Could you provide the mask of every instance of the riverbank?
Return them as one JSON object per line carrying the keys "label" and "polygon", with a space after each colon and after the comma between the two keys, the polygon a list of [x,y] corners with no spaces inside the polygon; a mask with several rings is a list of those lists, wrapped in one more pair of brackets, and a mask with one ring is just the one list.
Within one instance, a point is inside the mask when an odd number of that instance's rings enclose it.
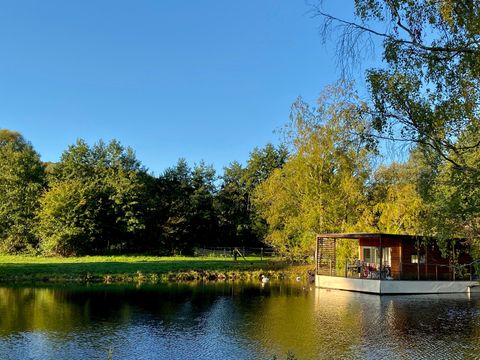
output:
{"label": "riverbank", "polygon": [[259,279],[262,274],[273,279],[294,278],[299,276],[306,279],[308,270],[312,269],[312,265],[292,265],[278,259],[247,258],[234,261],[230,258],[223,258],[132,256],[92,256],[68,258],[52,257],[18,256],[0,256],[0,283],[30,283],[43,282],[66,283],[133,283],[146,282],[153,283],[161,281],[223,280],[248,280]]}

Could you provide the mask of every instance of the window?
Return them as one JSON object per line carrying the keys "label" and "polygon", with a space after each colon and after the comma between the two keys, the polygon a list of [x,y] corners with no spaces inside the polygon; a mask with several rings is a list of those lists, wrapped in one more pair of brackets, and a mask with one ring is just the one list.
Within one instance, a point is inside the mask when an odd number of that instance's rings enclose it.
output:
{"label": "window", "polygon": [[385,247],[387,248],[383,248],[383,257],[382,262],[384,266],[391,266],[391,252],[392,248],[390,247]]}
{"label": "window", "polygon": [[371,248],[367,247],[364,247],[363,250],[363,261],[367,262],[368,263],[372,262],[371,259],[372,259],[371,254]]}
{"label": "window", "polygon": [[[363,254],[362,261],[363,261],[370,264],[375,264],[379,265],[380,263],[380,257],[381,249],[378,247],[363,247],[362,250],[362,256]],[[382,264],[386,266],[391,266],[391,258],[392,248],[390,247],[386,247],[384,248],[383,249],[383,255]]]}
{"label": "window", "polygon": [[416,255],[411,255],[411,262],[412,264],[425,263],[425,255],[420,255],[420,260],[418,256],[419,255],[414,254]]}

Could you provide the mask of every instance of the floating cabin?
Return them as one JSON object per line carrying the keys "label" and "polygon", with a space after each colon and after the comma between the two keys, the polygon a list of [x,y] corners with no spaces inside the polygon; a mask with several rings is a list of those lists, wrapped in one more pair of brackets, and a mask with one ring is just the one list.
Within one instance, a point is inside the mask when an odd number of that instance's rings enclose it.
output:
{"label": "floating cabin", "polygon": [[[457,293],[478,291],[478,279],[468,246],[459,241],[450,241],[447,245],[447,251],[448,255],[444,257],[437,245],[434,238],[421,236],[388,234],[382,233],[340,233],[338,234],[321,234],[317,236],[316,247],[316,271],[315,282],[317,287],[377,294],[414,294]],[[358,251],[358,259],[352,260],[351,253]]]}

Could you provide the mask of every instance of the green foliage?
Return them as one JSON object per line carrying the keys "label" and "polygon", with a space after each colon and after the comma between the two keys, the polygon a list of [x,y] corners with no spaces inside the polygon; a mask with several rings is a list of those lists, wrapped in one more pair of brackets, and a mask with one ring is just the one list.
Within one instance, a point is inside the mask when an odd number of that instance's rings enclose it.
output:
{"label": "green foliage", "polygon": [[261,183],[267,179],[275,169],[281,168],[285,163],[288,157],[288,151],[286,145],[281,145],[277,147],[269,143],[263,148],[256,148],[251,152],[243,177],[246,186],[248,191],[251,192]]}
{"label": "green foliage", "polygon": [[288,156],[288,152],[286,147],[282,145],[276,147],[271,144],[267,144],[263,149],[255,148],[250,154],[249,159],[245,168],[236,162],[224,169],[223,183],[216,198],[216,202],[219,215],[219,219],[220,233],[223,239],[229,241],[232,245],[255,246],[259,246],[266,234],[267,229],[267,225],[252,203],[252,198],[256,187],[267,179],[275,169],[281,168],[285,163]]}
{"label": "green foliage", "polygon": [[44,169],[37,154],[31,145],[18,133],[2,129],[0,133],[0,251],[4,252],[13,253],[24,251],[32,251],[36,248],[37,240],[32,231],[35,224],[34,215],[39,205],[39,197],[45,185],[45,178]]}
{"label": "green foliage", "polygon": [[62,154],[61,161],[50,170],[50,190],[43,196],[41,209],[38,214],[39,224],[38,231],[42,249],[48,253],[67,255],[104,251],[116,246],[128,247],[136,232],[144,228],[143,220],[139,200],[143,193],[143,187],[140,174],[143,171],[132,150],[123,148],[116,140],[106,145],[100,141],[92,147],[79,139],[76,144],[71,146]]}
{"label": "green foliage", "polygon": [[[468,240],[472,246],[472,251],[475,256],[480,256],[480,169],[478,169],[480,162],[480,147],[473,151],[469,151],[468,156],[454,154],[450,155],[455,159],[459,156],[463,156],[467,168],[461,171],[449,162],[442,162],[436,167],[432,166],[430,171],[436,174],[432,181],[424,186],[424,192],[429,201],[429,230],[442,240],[457,238]],[[471,141],[468,137],[478,135],[467,132],[458,141],[463,143]]]}
{"label": "green foliage", "polygon": [[356,100],[350,90],[341,85],[326,90],[319,100],[319,109],[313,112],[304,102],[299,101],[294,105],[291,124],[287,131],[293,151],[283,168],[275,170],[267,180],[258,186],[255,195],[255,203],[260,213],[266,220],[269,226],[269,232],[266,239],[270,244],[289,256],[297,258],[313,252],[315,234],[326,232],[342,232],[354,229],[359,219],[361,206],[365,201],[365,189],[370,167],[370,152],[367,144],[352,130],[361,127],[363,121],[350,99]]}
{"label": "green foliage", "polygon": [[193,168],[189,167],[185,160],[181,159],[176,166],[168,169],[159,177],[156,190],[158,198],[162,200],[157,209],[158,239],[160,245],[170,253],[189,254],[193,253],[193,247],[211,245],[216,240],[217,218],[214,203],[216,189],[215,185],[216,177],[214,169],[210,166],[206,166],[203,162]]}
{"label": "green foliage", "polygon": [[354,264],[357,259],[359,259],[359,245],[358,241],[350,239],[336,239],[336,266],[337,274],[341,276],[345,273],[346,267],[350,264]]}
{"label": "green foliage", "polygon": [[374,174],[369,187],[369,202],[364,211],[361,222],[363,231],[377,231],[386,233],[401,234],[422,234],[425,230],[426,204],[422,198],[419,190],[420,182],[420,177],[422,169],[421,157],[419,153],[414,153],[408,162],[404,163],[393,163],[379,167]]}
{"label": "green foliage", "polygon": [[85,184],[78,180],[66,180],[55,184],[42,198],[41,210],[38,217],[39,222],[37,228],[38,237],[42,239],[41,248],[45,254],[54,254],[66,256],[88,253],[93,246],[94,242],[99,230],[98,218],[101,211],[101,205],[98,201],[99,196],[97,187],[93,184]]}
{"label": "green foliage", "polygon": [[408,181],[409,174],[403,174],[403,169],[398,175],[399,183],[388,185],[381,201],[366,213],[367,223],[385,231],[419,233],[419,224],[423,222],[423,232],[444,239],[456,237],[468,239],[478,254],[480,245],[479,197],[478,192],[480,176],[479,158],[480,142],[480,44],[478,35],[480,31],[480,2],[473,0],[415,0],[355,0],[356,22],[342,20],[325,13],[318,7],[319,14],[323,16],[326,28],[335,23],[341,23],[344,31],[339,42],[343,58],[355,58],[355,48],[364,34],[382,41],[383,63],[381,67],[368,70],[366,76],[371,102],[365,112],[369,118],[371,136],[404,141],[415,144],[415,153],[422,152],[424,157],[421,171],[411,173],[412,181]]}
{"label": "green foliage", "polygon": [[[454,161],[457,167],[468,167],[467,160],[462,157],[452,156],[460,151],[468,152],[478,147],[480,137],[478,116],[480,109],[480,45],[478,38],[480,27],[480,2],[469,0],[444,0],[438,1],[422,0],[413,2],[409,0],[390,1],[378,0],[356,0],[357,15],[362,22],[361,26],[350,26],[349,31],[372,34],[383,40],[383,57],[386,67],[368,70],[367,78],[373,103],[372,113],[372,122],[378,131],[393,137],[397,134],[405,139],[415,141],[448,161]],[[466,129],[470,129],[474,135],[466,142],[461,144],[457,141]],[[376,34],[367,28],[370,24],[376,28]]]}
{"label": "green foliage", "polygon": [[217,209],[219,225],[219,233],[223,243],[234,246],[239,245],[247,245],[252,243],[253,233],[250,218],[249,194],[245,182],[245,169],[237,162],[233,162],[228,167],[224,168],[223,181],[215,200],[215,204]]}

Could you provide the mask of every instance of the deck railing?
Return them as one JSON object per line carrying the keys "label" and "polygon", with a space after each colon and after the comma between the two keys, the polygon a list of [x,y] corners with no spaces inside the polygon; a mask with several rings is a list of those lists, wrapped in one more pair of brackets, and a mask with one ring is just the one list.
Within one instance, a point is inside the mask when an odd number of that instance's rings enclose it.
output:
{"label": "deck railing", "polygon": [[347,263],[340,265],[330,259],[325,259],[317,264],[317,274],[322,275],[364,279],[385,280],[448,280],[452,281],[459,280],[479,280],[479,275],[475,268],[480,264],[480,259],[468,264],[457,265],[414,263],[402,264],[400,271],[393,271],[391,267],[387,265],[380,268],[380,264],[370,263],[361,263],[360,266],[356,263]]}

